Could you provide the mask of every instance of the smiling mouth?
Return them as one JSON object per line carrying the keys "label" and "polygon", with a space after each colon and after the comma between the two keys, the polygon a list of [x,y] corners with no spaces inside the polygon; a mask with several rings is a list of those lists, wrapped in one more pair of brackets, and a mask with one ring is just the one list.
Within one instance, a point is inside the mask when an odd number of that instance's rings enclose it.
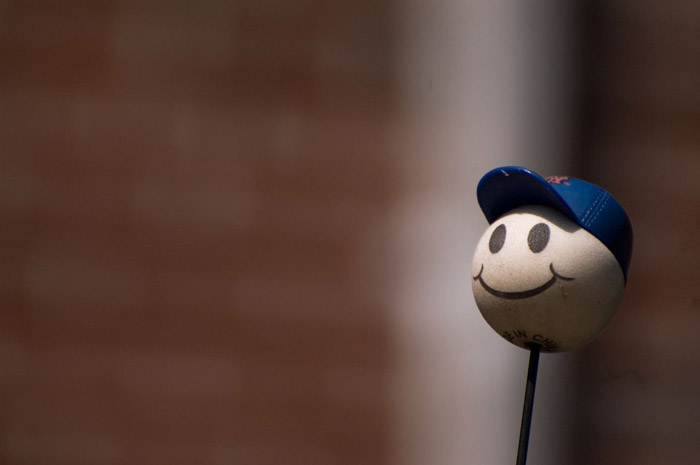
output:
{"label": "smiling mouth", "polygon": [[543,292],[549,288],[559,280],[570,281],[574,279],[574,278],[565,277],[560,275],[555,271],[552,263],[550,263],[549,268],[552,274],[552,278],[542,285],[536,288],[524,291],[508,292],[495,289],[487,285],[482,276],[484,267],[483,263],[477,276],[473,277],[473,281],[478,281],[484,289],[490,294],[496,297],[512,300],[522,299],[532,297]]}

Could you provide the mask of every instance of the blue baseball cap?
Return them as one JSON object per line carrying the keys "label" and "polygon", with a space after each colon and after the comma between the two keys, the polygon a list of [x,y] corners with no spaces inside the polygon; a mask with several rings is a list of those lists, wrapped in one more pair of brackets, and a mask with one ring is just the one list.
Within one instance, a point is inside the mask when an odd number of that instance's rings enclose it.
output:
{"label": "blue baseball cap", "polygon": [[626,281],[631,258],[633,238],[632,226],[628,216],[622,206],[605,190],[593,184],[569,176],[553,176],[545,178],[525,168],[514,166],[507,166],[491,170],[483,176],[477,187],[477,200],[490,225],[508,211],[521,206],[535,204],[543,205],[556,209],[601,241],[612,253],[620,265]]}

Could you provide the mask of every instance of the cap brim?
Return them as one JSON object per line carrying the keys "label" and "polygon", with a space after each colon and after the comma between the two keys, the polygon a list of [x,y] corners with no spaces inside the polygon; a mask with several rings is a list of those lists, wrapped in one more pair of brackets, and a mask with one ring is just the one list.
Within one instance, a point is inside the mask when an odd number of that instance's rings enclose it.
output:
{"label": "cap brim", "polygon": [[477,196],[478,202],[487,220],[490,224],[509,211],[522,206],[536,204],[548,206],[559,211],[577,223],[579,219],[567,203],[543,177],[525,168],[514,166],[507,166],[494,169],[484,175],[477,186]]}

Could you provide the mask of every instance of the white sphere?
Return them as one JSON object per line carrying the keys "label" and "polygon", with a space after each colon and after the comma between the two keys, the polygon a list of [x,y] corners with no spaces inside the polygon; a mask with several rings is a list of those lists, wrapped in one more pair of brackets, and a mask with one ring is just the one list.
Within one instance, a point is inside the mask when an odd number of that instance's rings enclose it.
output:
{"label": "white sphere", "polygon": [[542,351],[557,352],[578,348],[598,336],[608,324],[619,306],[625,283],[622,268],[609,249],[594,236],[554,209],[538,205],[529,205],[512,210],[491,224],[477,244],[472,265],[472,288],[477,305],[484,318],[497,333],[510,342],[524,348],[533,343],[540,345]]}

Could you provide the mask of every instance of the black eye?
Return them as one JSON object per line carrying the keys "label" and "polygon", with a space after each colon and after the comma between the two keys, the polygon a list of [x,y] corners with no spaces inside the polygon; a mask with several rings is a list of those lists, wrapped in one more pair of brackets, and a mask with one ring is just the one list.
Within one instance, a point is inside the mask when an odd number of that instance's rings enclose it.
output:
{"label": "black eye", "polygon": [[494,230],[490,238],[489,243],[489,248],[490,252],[495,254],[501,250],[504,244],[506,236],[506,228],[504,224],[501,224]]}
{"label": "black eye", "polygon": [[543,223],[538,223],[531,228],[528,235],[528,246],[532,252],[537,253],[541,252],[547,246],[550,236],[550,230],[547,224]]}

